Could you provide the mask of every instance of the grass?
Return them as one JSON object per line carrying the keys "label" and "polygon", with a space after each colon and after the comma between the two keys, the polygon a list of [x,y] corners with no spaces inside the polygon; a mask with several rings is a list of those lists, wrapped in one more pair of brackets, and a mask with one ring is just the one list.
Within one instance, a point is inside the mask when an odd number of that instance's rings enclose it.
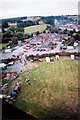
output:
{"label": "grass", "polygon": [[0,51],[2,48],[2,44],[0,44]]}
{"label": "grass", "polygon": [[44,29],[48,26],[45,24],[41,25],[37,25],[24,28],[24,33],[26,34],[30,34],[34,32],[41,31],[46,30]]}
{"label": "grass", "polygon": [[2,52],[2,48],[6,48],[7,47],[7,43],[3,44],[0,44],[0,52]]}
{"label": "grass", "polygon": [[[68,115],[76,111],[78,106],[78,61],[74,60],[68,60],[60,59],[62,60],[52,62],[48,64],[44,61],[39,63],[35,63],[33,64],[38,64],[38,67],[34,67],[33,69],[28,72],[25,72],[20,75],[19,81],[21,85],[21,91],[17,98],[16,103],[15,101],[14,105],[28,113],[33,115],[39,118],[47,118],[47,119],[51,118],[55,116],[60,116],[64,117],[64,116],[68,117]],[[30,80],[30,84],[25,80],[28,79]]]}

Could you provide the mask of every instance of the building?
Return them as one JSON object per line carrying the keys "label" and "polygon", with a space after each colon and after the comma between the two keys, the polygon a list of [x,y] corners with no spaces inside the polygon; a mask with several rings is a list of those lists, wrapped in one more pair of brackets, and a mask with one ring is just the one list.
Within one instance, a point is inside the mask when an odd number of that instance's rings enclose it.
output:
{"label": "building", "polygon": [[40,17],[36,16],[30,16],[32,17],[28,17],[27,20],[27,21],[31,20],[29,21],[35,21],[40,20]]}
{"label": "building", "polygon": [[17,22],[11,23],[12,22],[8,22],[8,24],[10,27],[13,26],[17,26]]}

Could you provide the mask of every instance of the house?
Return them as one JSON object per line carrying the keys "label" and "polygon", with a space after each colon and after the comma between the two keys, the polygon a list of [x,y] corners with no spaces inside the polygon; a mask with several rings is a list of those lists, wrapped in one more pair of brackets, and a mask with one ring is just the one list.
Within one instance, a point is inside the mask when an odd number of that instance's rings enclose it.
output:
{"label": "house", "polygon": [[39,21],[40,26],[41,25],[45,23],[43,21]]}
{"label": "house", "polygon": [[13,22],[12,24],[12,22],[8,22],[8,24],[10,27],[13,26],[17,26],[17,22]]}

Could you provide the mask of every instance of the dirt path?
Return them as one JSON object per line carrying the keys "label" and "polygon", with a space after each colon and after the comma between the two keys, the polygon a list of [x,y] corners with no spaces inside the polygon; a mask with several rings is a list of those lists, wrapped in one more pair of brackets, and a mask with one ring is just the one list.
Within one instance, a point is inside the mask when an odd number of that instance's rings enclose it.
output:
{"label": "dirt path", "polygon": [[29,61],[27,61],[25,65],[25,69],[28,70],[29,70],[35,67],[37,67],[39,66],[35,63],[33,63]]}

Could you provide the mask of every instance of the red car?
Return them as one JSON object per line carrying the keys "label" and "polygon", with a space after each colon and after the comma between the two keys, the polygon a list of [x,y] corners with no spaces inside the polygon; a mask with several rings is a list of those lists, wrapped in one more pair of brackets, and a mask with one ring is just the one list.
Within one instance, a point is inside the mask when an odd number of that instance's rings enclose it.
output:
{"label": "red car", "polygon": [[19,93],[20,91],[20,86],[18,85],[16,85],[13,89],[14,92]]}
{"label": "red car", "polygon": [[38,61],[39,59],[40,58],[35,58],[37,57],[31,59],[34,61]]}

